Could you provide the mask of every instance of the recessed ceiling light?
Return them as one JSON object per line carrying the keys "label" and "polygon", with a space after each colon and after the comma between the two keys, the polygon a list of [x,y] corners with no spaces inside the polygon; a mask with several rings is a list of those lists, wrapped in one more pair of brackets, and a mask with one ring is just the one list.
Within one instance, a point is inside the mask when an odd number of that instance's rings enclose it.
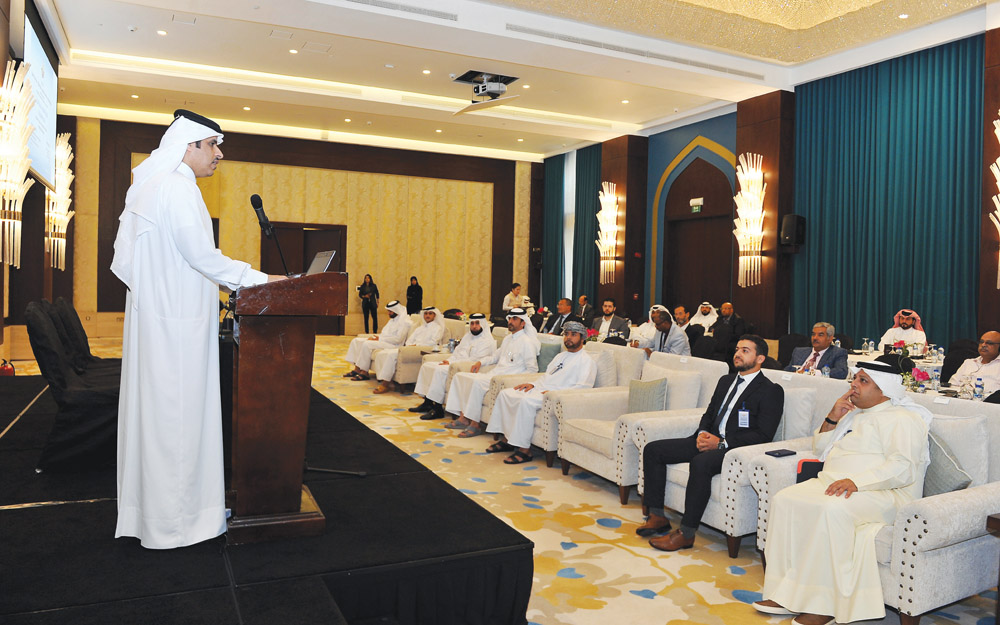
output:
{"label": "recessed ceiling light", "polygon": [[624,99],[620,101],[622,102],[620,103],[625,104],[629,104],[630,101],[628,99]]}
{"label": "recessed ceiling light", "polygon": [[352,121],[351,118],[346,118],[345,117],[344,122],[349,123]]}
{"label": "recessed ceiling light", "polygon": [[296,49],[291,49],[290,48],[289,53],[293,54],[297,54],[298,52],[298,50]]}
{"label": "recessed ceiling light", "polygon": [[519,138],[518,137],[517,142],[523,142],[524,140],[523,138]]}
{"label": "recessed ceiling light", "polygon": [[530,89],[530,84],[526,84],[522,85],[523,90],[524,89]]}
{"label": "recessed ceiling light", "polygon": [[133,99],[137,99],[140,97],[136,94],[132,94],[130,97]]}
{"label": "recessed ceiling light", "polygon": [[908,19],[909,15],[905,13],[899,14],[899,19]]}
{"label": "recessed ceiling light", "polygon": [[394,65],[388,63],[384,65],[385,68],[390,69],[394,69]]}
{"label": "recessed ceiling light", "polygon": [[159,36],[165,36],[168,34],[167,31],[163,30],[158,30],[156,31]]}
{"label": "recessed ceiling light", "polygon": [[440,129],[436,129],[435,132],[438,133],[442,133],[442,130]]}
{"label": "recessed ceiling light", "polygon": [[250,111],[251,109],[251,107],[247,106],[243,106],[245,107],[242,107],[244,111]]}
{"label": "recessed ceiling light", "polygon": [[422,70],[423,75],[424,74],[427,75],[431,73],[431,71],[427,69]]}

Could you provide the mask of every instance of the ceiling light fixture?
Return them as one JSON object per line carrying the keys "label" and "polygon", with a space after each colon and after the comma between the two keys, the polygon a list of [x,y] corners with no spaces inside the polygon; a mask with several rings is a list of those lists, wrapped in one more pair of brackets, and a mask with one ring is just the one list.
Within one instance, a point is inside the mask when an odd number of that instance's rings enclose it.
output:
{"label": "ceiling light fixture", "polygon": [[137,99],[140,97],[136,94],[132,94],[130,97],[133,99]]}
{"label": "ceiling light fixture", "polygon": [[438,133],[442,133],[442,130],[440,129],[436,129],[435,132]]}
{"label": "ceiling light fixture", "polygon": [[430,70],[426,69],[425,69],[421,71],[424,75],[428,75],[432,72]]}
{"label": "ceiling light fixture", "polygon": [[352,121],[351,118],[346,118],[345,117],[344,122],[349,123]]}
{"label": "ceiling light fixture", "polygon": [[524,140],[523,138],[519,138],[518,137],[517,142],[523,142]]}
{"label": "ceiling light fixture", "polygon": [[243,106],[245,107],[242,107],[244,111],[250,111],[251,109],[251,107],[247,106]]}
{"label": "ceiling light fixture", "polygon": [[168,34],[167,31],[163,30],[158,30],[156,31],[159,36],[165,36]]}
{"label": "ceiling light fixture", "polygon": [[908,19],[909,15],[905,13],[899,14],[899,19]]}
{"label": "ceiling light fixture", "polygon": [[291,49],[290,48],[289,53],[294,54],[298,54],[298,50],[296,49]]}
{"label": "ceiling light fixture", "polygon": [[620,103],[624,104],[628,104],[631,102],[627,99],[624,99],[620,101],[622,102]]}
{"label": "ceiling light fixture", "polygon": [[385,68],[390,69],[394,69],[395,66],[393,64],[387,63],[384,66]]}
{"label": "ceiling light fixture", "polygon": [[526,84],[522,85],[523,90],[524,89],[530,89],[530,84]]}

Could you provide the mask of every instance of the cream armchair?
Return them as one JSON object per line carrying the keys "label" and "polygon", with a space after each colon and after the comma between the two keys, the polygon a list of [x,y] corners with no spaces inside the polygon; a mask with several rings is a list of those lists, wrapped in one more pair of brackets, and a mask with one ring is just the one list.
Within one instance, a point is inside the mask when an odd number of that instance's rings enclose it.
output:
{"label": "cream armchair", "polygon": [[[925,497],[906,504],[897,512],[894,523],[882,528],[876,536],[876,552],[885,604],[898,610],[902,625],[917,625],[922,614],[995,587],[1000,559],[1000,540],[986,533],[987,516],[1000,512],[1000,418],[978,414],[969,416],[935,416],[930,431],[948,447],[963,470],[973,478],[969,488]],[[795,466],[800,456],[777,458],[758,456],[751,465],[751,482],[760,497],[758,547],[762,549],[766,545],[769,502],[778,491],[795,483]],[[795,447],[811,450],[811,439],[800,439]],[[995,406],[979,405],[991,411]]]}
{"label": "cream armchair", "polygon": [[[615,393],[592,397],[583,394],[564,400],[559,397],[553,407],[559,420],[558,451],[564,475],[575,464],[618,485],[622,505],[627,504],[631,488],[639,482],[639,451],[634,442],[634,427],[637,422],[653,413],[628,414],[629,394],[627,385],[614,388]],[[691,357],[681,357],[654,353],[643,367],[641,378],[647,380],[667,378],[668,384],[666,402],[663,408],[673,415],[677,410],[690,409],[707,404],[718,378],[726,373],[728,367],[722,362]],[[632,350],[644,356],[642,350]]]}

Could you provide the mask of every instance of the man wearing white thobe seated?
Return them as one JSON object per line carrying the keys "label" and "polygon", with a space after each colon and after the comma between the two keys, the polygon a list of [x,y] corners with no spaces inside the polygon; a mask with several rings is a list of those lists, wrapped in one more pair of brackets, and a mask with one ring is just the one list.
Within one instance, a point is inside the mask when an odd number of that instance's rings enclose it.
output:
{"label": "man wearing white thobe seated", "polygon": [[884,618],[885,608],[875,549],[875,536],[884,525],[893,523],[899,507],[922,496],[925,470],[929,462],[928,429],[932,414],[905,396],[900,377],[890,365],[874,362],[859,364],[849,391],[835,403],[823,424],[814,435],[813,448],[825,465],[818,476],[777,492],[772,501],[765,551],[767,564],[762,601],[753,604],[759,611],[771,614],[799,614],[794,622],[804,625],[822,625]]}
{"label": "man wearing white thobe seated", "polygon": [[504,339],[496,353],[491,357],[479,360],[473,364],[470,372],[461,372],[453,376],[447,399],[445,411],[460,416],[451,423],[451,429],[462,429],[458,436],[464,439],[482,434],[480,423],[482,402],[493,376],[538,372],[538,356],[541,346],[527,312],[522,308],[513,308],[507,316],[509,334]]}
{"label": "man wearing white thobe seated", "polygon": [[927,343],[926,335],[919,315],[911,309],[902,309],[894,316],[894,326],[887,330],[880,340],[878,350],[883,352],[886,346],[891,347],[896,343],[900,341],[907,345],[921,343],[926,351]]}
{"label": "man wearing white thobe seated", "polygon": [[397,300],[393,300],[386,305],[389,321],[383,328],[383,333],[367,336],[359,336],[352,340],[349,346],[346,358],[348,362],[354,365],[354,369],[343,375],[356,380],[369,380],[368,372],[371,366],[372,352],[378,349],[390,349],[398,347],[404,343],[408,336],[412,323],[406,312],[406,307]]}
{"label": "man wearing white thobe seated", "polygon": [[704,326],[706,333],[718,321],[718,312],[707,300],[700,304],[698,311],[691,318],[689,323]]}
{"label": "man wearing white thobe seated", "polygon": [[474,313],[469,318],[469,329],[449,358],[443,361],[431,361],[422,363],[414,391],[418,395],[425,398],[420,405],[407,409],[411,412],[424,413],[421,420],[429,420],[443,417],[443,406],[447,390],[446,383],[451,362],[472,362],[493,357],[497,350],[497,343],[491,333],[486,315],[482,313]]}
{"label": "man wearing white thobe seated", "polygon": [[157,149],[134,170],[116,238],[112,271],[126,286],[117,451],[117,537],[128,536],[139,538],[143,547],[154,549],[182,548],[217,536],[226,531],[218,344],[219,286],[234,289],[280,279],[252,269],[249,264],[226,257],[215,247],[210,217],[195,178],[212,176],[223,154],[218,147],[224,137],[217,123],[189,111],[177,110]]}
{"label": "man wearing white thobe seated", "polygon": [[498,395],[491,420],[487,427],[486,432],[503,434],[502,440],[486,449],[489,454],[508,450],[514,452],[504,460],[504,464],[519,464],[533,460],[530,448],[536,414],[542,405],[545,393],[555,390],[592,388],[596,380],[597,368],[594,359],[583,350],[587,334],[585,326],[578,322],[568,322],[563,329],[563,341],[565,350],[557,355],[548,366],[545,375],[535,383],[526,383],[504,390]]}
{"label": "man wearing white thobe seated", "polygon": [[[434,307],[422,308],[423,324],[414,330],[406,340],[403,346],[416,346],[427,347],[429,352],[434,347],[440,344],[445,332],[445,326],[443,317],[440,311]],[[392,389],[393,385],[392,378],[395,374],[399,351],[398,347],[379,350],[374,359],[374,369],[380,384],[372,391],[377,394],[382,394]]]}

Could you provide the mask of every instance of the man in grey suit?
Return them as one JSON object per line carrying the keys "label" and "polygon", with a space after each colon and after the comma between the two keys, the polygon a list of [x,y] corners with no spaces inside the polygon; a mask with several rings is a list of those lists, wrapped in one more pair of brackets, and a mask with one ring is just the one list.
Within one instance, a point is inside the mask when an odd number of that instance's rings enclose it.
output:
{"label": "man in grey suit", "polygon": [[830,368],[830,377],[837,379],[846,379],[848,370],[847,350],[831,345],[834,339],[835,329],[833,325],[825,322],[818,322],[812,327],[811,340],[812,348],[803,347],[795,348],[792,353],[790,363],[784,370],[810,374],[820,374],[825,366]]}
{"label": "man in grey suit", "polygon": [[624,340],[628,340],[630,330],[628,321],[621,317],[616,315],[616,301],[612,298],[605,298],[602,303],[602,308],[603,316],[596,317],[593,321],[591,329],[598,331],[600,341],[604,341],[609,338],[613,338],[618,337]]}
{"label": "man in grey suit", "polygon": [[585,326],[590,327],[593,322],[596,313],[593,306],[589,302],[587,295],[580,295],[578,299],[578,304],[576,314],[582,319]]}

